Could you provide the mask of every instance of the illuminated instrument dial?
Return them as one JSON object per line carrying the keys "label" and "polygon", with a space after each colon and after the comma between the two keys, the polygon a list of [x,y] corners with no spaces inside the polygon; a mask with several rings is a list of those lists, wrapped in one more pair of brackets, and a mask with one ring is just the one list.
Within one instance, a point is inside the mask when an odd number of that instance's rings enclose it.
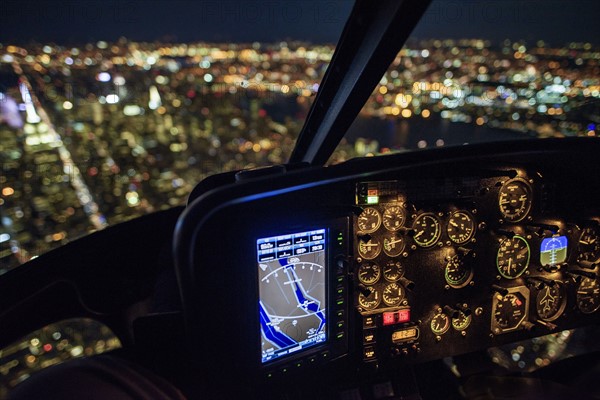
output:
{"label": "illuminated instrument dial", "polygon": [[358,249],[359,255],[365,259],[369,260],[373,259],[378,256],[381,251],[381,245],[377,239],[369,238],[366,242],[363,238],[359,240]]}
{"label": "illuminated instrument dial", "polygon": [[437,313],[432,319],[430,325],[431,330],[434,334],[439,336],[447,332],[450,326],[450,318],[446,314],[442,313]]}
{"label": "illuminated instrument dial", "polygon": [[400,255],[403,251],[405,247],[405,241],[403,237],[399,235],[393,233],[384,235],[383,244],[384,253],[391,257],[396,257]]}
{"label": "illuminated instrument dial", "polygon": [[459,331],[463,331],[467,329],[471,322],[472,318],[473,317],[469,314],[470,315],[465,315],[463,311],[459,311],[458,316],[459,317],[453,318],[452,319],[452,326],[455,330]]}
{"label": "illuminated instrument dial", "polygon": [[579,239],[578,246],[578,261],[583,261],[591,263],[597,262],[600,257],[600,236],[595,228],[589,227],[584,228]]}
{"label": "illuminated instrument dial", "polygon": [[397,231],[404,225],[406,218],[406,212],[403,207],[398,205],[394,205],[386,208],[383,214],[383,224],[386,229],[393,232]]}
{"label": "illuminated instrument dial", "polygon": [[553,266],[562,263],[566,260],[567,256],[567,252],[568,242],[567,237],[563,236],[554,236],[556,237],[547,238],[543,239],[542,243],[540,247],[540,262],[542,266],[548,265]]}
{"label": "illuminated instrument dial", "polygon": [[522,275],[528,267],[530,258],[530,250],[529,245],[523,237],[516,235],[511,238],[504,240],[501,244],[497,254],[497,268],[501,276],[507,279],[515,279]]}
{"label": "illuminated instrument dial", "polygon": [[475,222],[473,217],[467,211],[457,211],[452,214],[448,222],[447,231],[448,236],[451,241],[459,245],[467,243],[475,235]]}
{"label": "illuminated instrument dial", "polygon": [[380,227],[382,220],[381,214],[377,210],[373,208],[369,207],[364,209],[360,215],[357,220],[357,225],[359,229],[362,233],[371,233],[376,231]]}
{"label": "illuminated instrument dial", "polygon": [[538,292],[536,298],[536,310],[539,317],[543,320],[548,321],[552,321],[558,318],[564,311],[566,304],[566,293],[563,285],[557,282],[554,286],[547,285]]}
{"label": "illuminated instrument dial", "polygon": [[520,292],[512,292],[514,293],[509,293],[504,296],[499,295],[494,299],[495,301],[493,308],[494,312],[493,317],[495,324],[504,331],[508,331],[517,329],[527,316],[528,302],[524,294]]}
{"label": "illuminated instrument dial", "polygon": [[447,263],[445,269],[445,278],[447,283],[452,287],[457,288],[461,288],[468,284],[473,277],[473,273],[471,268],[465,265],[461,258],[457,255],[454,255]]}
{"label": "illuminated instrument dial", "polygon": [[439,240],[441,233],[441,227],[438,218],[432,213],[425,213],[417,216],[413,224],[414,235],[413,239],[417,245],[426,248],[433,246]]}
{"label": "illuminated instrument dial", "polygon": [[400,284],[396,283],[390,283],[383,289],[383,301],[386,305],[391,306],[398,306],[401,302],[404,297],[404,289]]}
{"label": "illuminated instrument dial", "polygon": [[499,192],[499,209],[504,219],[510,222],[518,222],[524,219],[528,214],[531,209],[532,203],[532,191],[530,185],[524,180],[519,178],[515,178],[504,183]]}
{"label": "illuminated instrument dial", "polygon": [[399,280],[404,274],[404,266],[398,261],[394,261],[392,260],[387,262],[384,268],[383,274],[385,279],[390,282],[395,282]]}
{"label": "illuminated instrument dial", "polygon": [[578,287],[577,292],[577,305],[580,311],[584,313],[589,314],[594,312],[600,308],[600,285],[598,279],[594,279],[586,277],[581,280],[581,281]]}
{"label": "illuminated instrument dial", "polygon": [[358,269],[358,280],[362,283],[366,285],[371,285],[375,283],[380,279],[381,273],[381,269],[378,264],[372,262],[368,262],[360,265]]}
{"label": "illuminated instrument dial", "polygon": [[375,309],[379,305],[381,301],[381,297],[378,291],[371,288],[371,294],[367,295],[361,292],[359,295],[358,300],[359,305],[366,310],[370,310]]}

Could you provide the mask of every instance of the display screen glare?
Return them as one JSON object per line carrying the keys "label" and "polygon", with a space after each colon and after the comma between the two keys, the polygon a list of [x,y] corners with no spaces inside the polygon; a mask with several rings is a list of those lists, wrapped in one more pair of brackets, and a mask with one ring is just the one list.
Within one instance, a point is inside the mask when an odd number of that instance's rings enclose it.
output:
{"label": "display screen glare", "polygon": [[259,285],[259,311],[261,338],[262,363],[272,361],[327,341],[326,316],[326,229],[318,229],[297,233],[257,239],[257,258]]}

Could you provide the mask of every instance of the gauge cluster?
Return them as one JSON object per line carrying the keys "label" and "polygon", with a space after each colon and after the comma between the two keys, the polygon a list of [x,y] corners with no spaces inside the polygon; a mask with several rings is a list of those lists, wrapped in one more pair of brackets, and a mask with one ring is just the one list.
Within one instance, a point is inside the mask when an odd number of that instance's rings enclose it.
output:
{"label": "gauge cluster", "polygon": [[[600,255],[600,228],[593,216],[582,221],[565,219],[551,211],[552,197],[551,186],[541,173],[520,168],[504,168],[484,176],[438,179],[391,180],[358,182],[355,187],[355,204],[360,208],[354,223],[355,264],[354,307],[362,322],[362,337],[372,338],[363,344],[364,362],[432,358],[442,354],[448,343],[457,352],[469,350],[474,342],[489,346],[525,336],[539,335],[562,329],[588,315],[594,315],[600,308],[600,285],[597,266]],[[400,342],[393,340],[408,329],[418,332],[410,341]],[[390,318],[395,313],[402,313],[406,319]]]}
{"label": "gauge cluster", "polygon": [[[438,151],[367,158],[324,168],[308,168],[240,182],[211,191],[191,202],[180,220],[175,249],[178,275],[194,359],[216,379],[223,369],[247,378],[249,384],[279,382],[285,387],[291,382],[313,382],[320,377],[341,386],[356,379],[357,371],[378,381],[407,364],[439,359],[600,322],[600,176],[597,172],[600,141],[586,142],[585,147],[568,140],[486,146],[468,155],[463,148],[443,148]],[[226,327],[215,336],[212,326]]]}

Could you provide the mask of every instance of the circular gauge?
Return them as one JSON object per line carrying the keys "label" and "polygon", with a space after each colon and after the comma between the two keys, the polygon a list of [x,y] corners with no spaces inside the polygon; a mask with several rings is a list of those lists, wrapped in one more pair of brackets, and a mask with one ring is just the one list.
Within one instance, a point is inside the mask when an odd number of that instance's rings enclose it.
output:
{"label": "circular gauge", "polygon": [[398,261],[391,260],[387,262],[384,268],[383,273],[385,279],[390,282],[395,282],[399,280],[404,274],[404,268],[402,264]]}
{"label": "circular gauge", "polygon": [[380,227],[382,220],[381,214],[377,210],[373,208],[369,207],[364,209],[358,218],[357,223],[358,229],[363,233],[371,233],[376,231]]}
{"label": "circular gauge", "polygon": [[432,319],[430,325],[431,330],[434,334],[439,336],[447,332],[450,326],[450,318],[446,314],[442,313],[437,313]]}
{"label": "circular gauge", "polygon": [[564,311],[566,304],[566,293],[563,285],[557,282],[554,286],[547,285],[537,293],[536,300],[536,310],[539,317],[545,321],[552,321],[558,318]]}
{"label": "circular gauge", "polygon": [[441,227],[438,218],[432,213],[425,213],[416,217],[413,226],[414,234],[413,239],[417,245],[426,248],[433,246],[439,240],[441,233]]}
{"label": "circular gauge", "polygon": [[362,283],[366,285],[371,285],[375,283],[380,279],[381,273],[381,269],[377,263],[368,262],[360,265],[358,269],[358,280]]}
{"label": "circular gauge", "polygon": [[593,263],[597,262],[600,257],[600,236],[595,228],[591,227],[586,227],[588,228],[584,228],[579,239],[578,246],[578,261],[583,261]]}
{"label": "circular gauge", "polygon": [[532,190],[529,184],[524,180],[520,178],[515,178],[504,183],[499,191],[499,207],[503,218],[510,222],[518,222],[524,219],[528,214],[532,205]]}
{"label": "circular gauge", "polygon": [[383,224],[386,229],[393,232],[397,231],[404,225],[406,218],[406,213],[403,207],[398,205],[394,205],[386,208],[383,214]]}
{"label": "circular gauge", "polygon": [[392,307],[399,305],[404,297],[404,292],[403,288],[400,284],[396,283],[390,283],[386,285],[383,291],[383,302],[387,305]]}
{"label": "circular gauge", "polygon": [[471,268],[465,265],[465,264],[458,255],[454,255],[447,263],[445,269],[445,278],[447,283],[452,287],[457,288],[461,288],[465,286],[469,283],[473,276],[473,272]]}
{"label": "circular gauge", "polygon": [[467,211],[457,211],[452,214],[448,222],[447,229],[447,233],[450,240],[455,243],[460,245],[468,242],[474,236],[476,227],[474,218]]}
{"label": "circular gauge", "polygon": [[504,240],[501,244],[497,254],[497,268],[501,276],[507,279],[515,279],[522,275],[528,267],[530,258],[530,247],[526,240],[520,236],[516,235],[511,238]]}
{"label": "circular gauge", "polygon": [[373,289],[372,290],[371,294],[367,295],[361,292],[359,295],[358,300],[359,305],[366,310],[370,310],[374,309],[379,305],[381,300],[379,292]]}
{"label": "circular gauge", "polygon": [[510,330],[518,328],[521,323],[527,316],[527,300],[522,293],[518,292],[513,293],[509,293],[504,296],[494,299],[496,300],[493,318],[498,327],[504,330]]}
{"label": "circular gauge", "polygon": [[473,317],[469,314],[470,315],[465,315],[463,311],[459,311],[458,316],[459,317],[453,318],[452,319],[452,326],[455,330],[459,331],[463,331],[467,329],[471,322],[472,318]]}
{"label": "circular gauge", "polygon": [[577,305],[581,312],[589,314],[594,312],[600,308],[600,285],[597,279],[585,277],[581,281],[578,287],[577,292]]}
{"label": "circular gauge", "polygon": [[393,233],[389,234],[385,234],[383,241],[383,247],[385,254],[391,257],[396,257],[400,255],[403,251],[405,247],[405,241],[402,236]]}
{"label": "circular gauge", "polygon": [[378,256],[381,251],[381,246],[378,240],[371,238],[367,241],[361,239],[359,240],[358,249],[359,255],[365,259],[369,260],[373,259]]}

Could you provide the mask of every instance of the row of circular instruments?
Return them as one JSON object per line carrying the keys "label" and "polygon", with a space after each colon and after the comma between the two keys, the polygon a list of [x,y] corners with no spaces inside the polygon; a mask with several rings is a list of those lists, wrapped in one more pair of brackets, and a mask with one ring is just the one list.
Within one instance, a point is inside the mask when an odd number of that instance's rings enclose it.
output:
{"label": "row of circular instruments", "polygon": [[[434,246],[442,236],[442,222],[439,216],[433,213],[421,213],[415,217],[410,229],[403,228],[406,221],[406,211],[404,207],[399,205],[387,206],[382,216],[377,209],[371,207],[365,208],[358,218],[357,224],[360,235],[368,235],[376,231],[383,225],[387,232],[382,234],[383,243],[371,236],[367,236],[359,241],[358,246],[359,255],[364,259],[370,260],[376,258],[382,250],[390,257],[396,257],[402,254],[406,245],[406,240],[402,233],[409,233],[416,245],[423,248],[428,248]],[[456,245],[462,245],[472,240],[476,231],[476,223],[471,213],[463,210],[451,212],[445,227],[445,230],[449,240]]]}

